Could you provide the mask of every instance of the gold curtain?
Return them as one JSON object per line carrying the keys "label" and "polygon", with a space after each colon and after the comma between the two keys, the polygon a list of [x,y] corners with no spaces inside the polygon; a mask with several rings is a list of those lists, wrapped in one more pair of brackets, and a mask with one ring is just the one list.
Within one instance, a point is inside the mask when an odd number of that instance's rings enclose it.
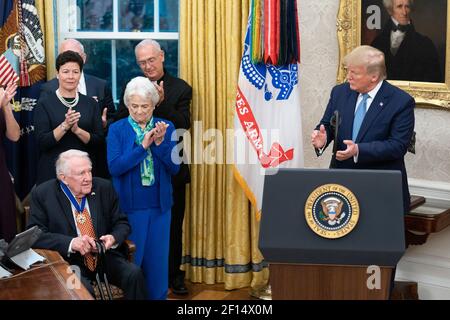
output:
{"label": "gold curtain", "polygon": [[38,11],[40,21],[42,30],[44,34],[45,52],[47,71],[47,78],[48,80],[52,79],[55,75],[55,41],[54,24],[53,5],[53,1],[35,0],[36,7]]}
{"label": "gold curtain", "polygon": [[[224,164],[233,147],[233,138],[226,135],[226,129],[233,129],[234,109],[238,75],[250,4],[250,0],[180,0],[180,76],[193,86],[191,142],[191,181],[187,194],[187,206],[184,226],[183,253],[187,278],[194,282],[201,282],[209,284],[224,282],[226,290],[250,286],[255,288],[266,285],[268,277],[268,269],[262,267],[262,257],[258,248],[259,222],[245,195],[233,175],[233,164]],[[207,155],[216,155],[216,164],[206,164]],[[213,131],[207,129],[218,129]]]}

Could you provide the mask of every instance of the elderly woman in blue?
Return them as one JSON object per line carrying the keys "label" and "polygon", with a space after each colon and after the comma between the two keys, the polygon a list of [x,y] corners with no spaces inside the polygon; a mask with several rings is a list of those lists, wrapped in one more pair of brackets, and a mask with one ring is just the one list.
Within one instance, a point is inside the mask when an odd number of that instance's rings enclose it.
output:
{"label": "elderly woman in blue", "polygon": [[168,288],[168,261],[172,196],[171,175],[178,173],[179,165],[174,162],[171,157],[176,142],[170,139],[175,127],[171,122],[153,117],[153,112],[159,99],[158,91],[152,82],[146,77],[136,77],[127,84],[124,95],[124,101],[129,111],[129,117],[118,121],[110,126],[107,141],[107,159],[114,186],[119,196],[121,206],[128,216],[132,231],[129,237],[136,245],[135,263],[143,268],[150,299],[166,299]]}

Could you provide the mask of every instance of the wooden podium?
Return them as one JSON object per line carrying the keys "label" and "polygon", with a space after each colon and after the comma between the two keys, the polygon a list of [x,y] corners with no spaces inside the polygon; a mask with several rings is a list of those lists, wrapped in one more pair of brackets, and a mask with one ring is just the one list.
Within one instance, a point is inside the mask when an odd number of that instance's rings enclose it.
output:
{"label": "wooden podium", "polygon": [[[296,264],[286,264],[270,263],[270,281],[272,293],[272,299],[277,300],[385,300],[389,298],[389,286],[383,286],[378,290],[369,290],[366,285],[368,275],[366,266],[350,266],[318,265]],[[389,283],[391,279],[392,268],[381,268],[381,283]]]}
{"label": "wooden podium", "polygon": [[[266,176],[264,190],[259,245],[265,259],[269,264],[272,299],[339,300],[388,300],[393,284],[392,272],[405,250],[404,223],[401,176],[399,171],[355,170],[284,169],[280,169],[277,174]],[[359,218],[353,230],[343,237],[331,238],[321,236],[308,225],[305,215],[305,205],[311,194],[319,193],[316,188],[329,184],[338,184],[352,191],[359,204]],[[316,206],[321,211],[320,199],[337,196],[318,195]],[[370,266],[376,267],[377,271],[367,268]],[[349,207],[346,215],[351,216]]]}

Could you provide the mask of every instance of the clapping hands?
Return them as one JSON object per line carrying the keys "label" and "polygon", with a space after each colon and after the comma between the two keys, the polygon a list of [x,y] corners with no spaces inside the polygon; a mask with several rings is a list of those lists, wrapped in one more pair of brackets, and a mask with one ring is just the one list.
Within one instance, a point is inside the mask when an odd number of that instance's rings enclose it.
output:
{"label": "clapping hands", "polygon": [[158,121],[160,122],[157,122],[154,129],[153,129],[155,132],[154,136],[154,140],[156,145],[160,145],[164,139],[165,134],[169,125],[162,121]]}
{"label": "clapping hands", "polygon": [[162,121],[160,121],[156,123],[154,128],[145,135],[144,138],[142,142],[142,146],[146,149],[154,142],[158,146],[163,142],[165,134],[169,125]]}
{"label": "clapping hands", "polygon": [[70,108],[69,109],[65,115],[65,120],[64,122],[66,127],[71,129],[71,131],[75,133],[78,128],[78,122],[81,117],[81,116],[80,112],[78,112]]}
{"label": "clapping hands", "polygon": [[5,89],[1,88],[0,89],[0,108],[5,107],[8,105],[11,100],[15,95],[17,90],[17,84],[14,82],[10,82],[6,87]]}

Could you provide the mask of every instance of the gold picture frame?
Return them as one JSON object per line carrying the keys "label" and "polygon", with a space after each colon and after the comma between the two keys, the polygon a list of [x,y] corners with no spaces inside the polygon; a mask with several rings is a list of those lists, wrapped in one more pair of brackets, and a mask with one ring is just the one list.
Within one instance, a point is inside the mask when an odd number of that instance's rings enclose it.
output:
{"label": "gold picture frame", "polygon": [[[447,0],[447,5],[446,24],[447,28],[445,46],[445,61],[444,74],[445,82],[441,83],[426,82],[408,81],[388,80],[393,84],[406,91],[415,98],[417,105],[424,107],[445,109],[450,110],[450,30],[449,28],[450,6]],[[337,22],[337,30],[339,49],[339,65],[337,75],[337,82],[342,83],[345,79],[345,73],[342,62],[343,58],[353,49],[361,44],[361,24],[362,0],[340,0]]]}

